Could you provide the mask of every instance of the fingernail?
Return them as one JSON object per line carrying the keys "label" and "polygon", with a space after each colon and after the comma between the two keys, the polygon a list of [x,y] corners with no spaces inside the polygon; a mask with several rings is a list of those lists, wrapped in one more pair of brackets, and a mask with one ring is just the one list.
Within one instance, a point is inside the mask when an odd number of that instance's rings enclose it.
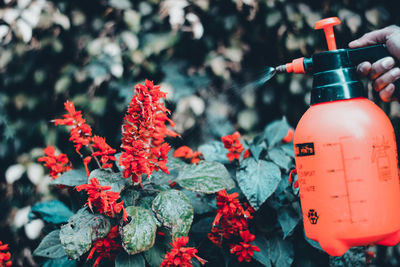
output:
{"label": "fingernail", "polygon": [[394,88],[395,90],[394,86],[388,86],[385,90],[389,93],[391,94],[392,92],[393,94]]}
{"label": "fingernail", "polygon": [[392,77],[396,78],[396,79],[400,77],[400,69],[398,68],[394,68],[396,69],[391,70],[391,73]]}
{"label": "fingernail", "polygon": [[359,65],[358,68],[358,72],[364,73],[363,72],[365,71],[366,67],[367,64],[365,63],[363,63]]}
{"label": "fingernail", "polygon": [[389,68],[393,67],[394,63],[395,63],[392,57],[388,57],[390,58],[385,58],[382,63],[382,65],[385,69],[389,69]]}
{"label": "fingernail", "polygon": [[359,42],[356,40],[351,42],[350,41],[349,46],[354,46],[352,47],[357,46],[358,46]]}

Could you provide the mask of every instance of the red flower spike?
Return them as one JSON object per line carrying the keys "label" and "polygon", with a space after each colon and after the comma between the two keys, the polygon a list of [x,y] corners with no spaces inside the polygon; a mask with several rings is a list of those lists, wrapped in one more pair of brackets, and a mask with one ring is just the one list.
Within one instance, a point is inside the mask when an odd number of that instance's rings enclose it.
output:
{"label": "red flower spike", "polygon": [[9,249],[8,244],[3,244],[0,240],[0,267],[8,267],[12,266],[11,255],[9,251],[8,251]]}
{"label": "red flower spike", "polygon": [[123,201],[119,202],[116,201],[120,198],[120,194],[118,192],[108,191],[112,188],[109,186],[101,186],[97,178],[90,178],[90,184],[84,184],[75,187],[78,192],[83,190],[87,191],[88,197],[87,204],[93,212],[93,205],[99,213],[104,214],[109,217],[113,217],[117,214],[119,214],[122,210],[123,214],[123,218],[125,222],[127,218],[127,214],[123,206]]}
{"label": "red flower spike", "polygon": [[53,179],[54,180],[58,178],[60,174],[64,173],[72,168],[72,166],[66,154],[60,153],[60,154],[56,156],[55,154],[55,150],[53,146],[49,146],[44,149],[45,156],[38,158],[38,162],[44,162],[44,166],[50,171],[50,174]]}
{"label": "red flower spike", "polygon": [[172,249],[166,253],[164,261],[161,263],[160,267],[172,267],[176,266],[183,267],[192,267],[192,257],[196,258],[202,265],[206,263],[206,261],[195,254],[198,253],[197,249],[190,247],[183,247],[188,243],[189,237],[179,237],[171,243]]}
{"label": "red flower spike", "polygon": [[253,242],[255,238],[255,236],[251,234],[247,229],[246,231],[244,231],[240,232],[240,235],[243,241],[238,244],[231,244],[230,246],[231,250],[229,251],[233,254],[237,254],[235,255],[238,256],[238,261],[241,262],[244,260],[247,262],[250,262],[255,250],[257,252],[261,250],[256,246],[251,244],[251,242]]}
{"label": "red flower spike", "polygon": [[111,161],[116,161],[116,157],[114,155],[116,152],[116,150],[112,148],[105,142],[105,138],[101,137],[95,135],[90,139],[92,143],[93,148],[98,150],[91,154],[94,157],[100,156],[101,157],[100,161],[103,165],[102,164],[102,168],[112,168],[112,163],[108,162]]}
{"label": "red flower spike", "polygon": [[208,236],[211,242],[220,247],[221,247],[224,239],[229,239],[233,236],[239,236],[240,232],[248,230],[248,220],[253,218],[251,214],[255,211],[253,208],[245,203],[243,208],[238,199],[238,193],[227,194],[226,190],[220,190],[217,195],[217,206],[218,208],[216,216],[214,220],[212,229]]}
{"label": "red flower spike", "polygon": [[89,253],[87,260],[92,259],[95,252],[99,255],[98,256],[93,266],[99,266],[100,261],[105,258],[106,258],[112,261],[114,260],[116,256],[118,251],[120,251],[122,247],[120,243],[115,240],[119,237],[118,226],[113,226],[110,230],[106,237],[104,238],[97,239],[93,244],[92,248]]}
{"label": "red flower spike", "polygon": [[153,85],[153,82],[146,80],[144,85],[138,83],[135,87],[135,94],[131,100],[126,114],[124,118],[124,123],[122,127],[122,143],[121,148],[124,150],[119,159],[120,166],[123,166],[123,178],[131,177],[132,181],[141,183],[142,175],[146,174],[149,178],[153,171],[161,170],[168,173],[168,169],[166,166],[167,155],[170,149],[169,145],[163,141],[167,135],[174,137],[178,136],[176,133],[166,128],[166,122],[169,122],[173,127],[173,123],[167,116],[170,112],[163,104],[162,99],[166,97],[166,93],[160,91],[160,86]]}
{"label": "red flower spike", "polygon": [[240,133],[236,131],[236,132],[231,135],[226,135],[228,136],[221,137],[221,139],[224,144],[224,146],[229,152],[227,155],[228,158],[230,162],[231,162],[236,159],[239,159],[244,149],[243,145],[240,142]]}

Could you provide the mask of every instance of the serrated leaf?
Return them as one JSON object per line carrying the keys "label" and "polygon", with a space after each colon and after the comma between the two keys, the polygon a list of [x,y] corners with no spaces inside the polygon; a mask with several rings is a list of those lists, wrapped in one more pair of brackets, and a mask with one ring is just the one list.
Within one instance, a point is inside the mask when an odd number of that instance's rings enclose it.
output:
{"label": "serrated leaf", "polygon": [[35,204],[32,208],[29,215],[29,218],[34,218],[38,217],[43,219],[44,221],[55,224],[58,224],[67,222],[69,218],[73,215],[73,213],[65,204],[60,201],[56,200],[49,200],[51,201],[47,201]]}
{"label": "serrated leaf", "polygon": [[283,207],[285,208],[281,208],[278,212],[278,221],[281,226],[284,236],[283,234],[283,239],[284,239],[288,236],[290,236],[293,232],[293,231],[301,219],[293,208],[289,207]]}
{"label": "serrated leaf", "polygon": [[148,264],[152,267],[159,267],[164,259],[166,254],[170,249],[171,248],[170,244],[172,241],[170,235],[166,232],[165,236],[161,236],[157,235],[156,240],[156,241],[153,247],[143,253]]}
{"label": "serrated leaf", "polygon": [[88,182],[88,178],[85,171],[81,170],[79,170],[73,169],[75,170],[71,170],[64,173],[59,177],[55,180],[51,181],[51,184],[56,185],[74,186],[78,186],[82,184],[86,184]]}
{"label": "serrated leaf", "polygon": [[235,184],[225,166],[217,162],[212,162],[202,161],[196,164],[185,165],[180,171],[176,181],[179,185],[190,191],[199,192],[210,194],[215,193],[221,190],[226,189],[228,190],[233,188]]}
{"label": "serrated leaf", "polygon": [[125,209],[129,217],[130,215],[130,222],[122,227],[121,234],[122,244],[126,252],[132,255],[145,251],[152,247],[154,245],[156,233],[157,226],[152,214],[146,209],[139,207],[130,206]]}
{"label": "serrated leaf", "polygon": [[365,249],[362,247],[353,247],[348,250],[343,256],[339,257],[334,257],[330,256],[330,262],[329,266],[332,267],[361,267],[366,266],[366,256]]}
{"label": "serrated leaf", "polygon": [[78,258],[89,250],[92,244],[96,239],[105,237],[108,233],[110,229],[111,224],[107,218],[99,214],[93,214],[86,208],[82,208],[74,215],[70,217],[67,224],[61,226],[60,237],[61,243],[65,251],[69,258],[74,259]]}
{"label": "serrated leaf", "polygon": [[191,226],[193,219],[193,208],[187,196],[183,193],[177,190],[170,190],[159,193],[153,201],[152,208],[160,222],[165,226],[172,230],[172,236],[174,240],[177,237],[183,236],[187,236]]}
{"label": "serrated leaf", "polygon": [[269,150],[268,151],[268,155],[269,157],[275,164],[284,169],[287,171],[292,167],[292,159],[284,153],[284,151],[279,148],[273,148]]}
{"label": "serrated leaf", "polygon": [[228,152],[223,143],[219,141],[213,141],[213,142],[206,144],[204,144],[198,147],[198,151],[200,151],[206,161],[215,161],[223,164],[227,164],[230,162],[229,161],[226,155]]}
{"label": "serrated leaf", "polygon": [[126,179],[122,177],[122,173],[121,172],[115,173],[111,171],[102,169],[95,169],[90,173],[88,181],[92,178],[97,178],[99,182],[102,186],[111,186],[111,191],[117,192],[121,192],[122,189],[127,185],[131,183],[131,179]]}
{"label": "serrated leaf", "polygon": [[268,147],[272,147],[274,146],[282,140],[287,134],[290,127],[287,122],[286,117],[284,117],[280,120],[278,120],[268,124],[264,130],[264,136],[268,143]]}
{"label": "serrated leaf", "polygon": [[115,267],[145,267],[145,261],[142,255],[141,254],[133,255],[129,255],[123,252],[118,254],[115,260]]}
{"label": "serrated leaf", "polygon": [[[289,267],[293,263],[294,257],[294,252],[292,244],[288,241],[282,240],[278,237],[269,238],[267,239],[261,235],[256,235],[256,239],[252,243],[260,248],[260,252],[255,252],[253,257],[258,261],[266,266],[274,266],[285,267]],[[268,260],[270,261],[268,264]]]}
{"label": "serrated leaf", "polygon": [[74,260],[72,260],[68,259],[66,256],[61,258],[56,259],[52,259],[47,261],[43,264],[43,267],[75,267],[77,266],[77,262]]}
{"label": "serrated leaf", "polygon": [[243,161],[239,170],[237,174],[237,179],[239,186],[253,208],[257,210],[276,189],[278,186],[281,179],[281,172],[279,168],[273,163],[262,160],[257,161],[252,158],[248,158]]}
{"label": "serrated leaf", "polygon": [[60,237],[60,230],[54,230],[44,237],[37,248],[34,250],[33,255],[35,256],[39,256],[53,259],[58,258],[60,258],[66,256],[66,254],[61,244]]}

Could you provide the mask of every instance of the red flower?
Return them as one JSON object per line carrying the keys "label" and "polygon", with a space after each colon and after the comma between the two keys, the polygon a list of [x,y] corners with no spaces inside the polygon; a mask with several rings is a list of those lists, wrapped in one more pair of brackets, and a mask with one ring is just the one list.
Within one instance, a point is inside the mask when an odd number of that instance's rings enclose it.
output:
{"label": "red flower", "polygon": [[[72,102],[66,101],[64,104],[65,108],[68,113],[63,115],[64,119],[54,119],[55,126],[60,125],[72,126],[70,133],[70,138],[69,140],[73,142],[77,153],[82,156],[80,151],[83,146],[89,146],[92,153],[91,156],[85,157],[83,161],[87,174],[89,175],[88,165],[93,158],[100,156],[101,158],[99,163],[99,167],[104,168],[112,168],[112,163],[108,162],[117,160],[114,155],[116,150],[112,148],[106,143],[104,138],[96,135],[92,137],[92,130],[90,126],[86,123],[85,119],[83,119],[81,111],[76,111],[74,104]],[[103,164],[100,166],[100,162]]]}
{"label": "red flower", "polygon": [[127,214],[123,206],[123,201],[119,202],[116,201],[120,198],[120,194],[118,192],[106,191],[112,188],[109,186],[101,186],[97,178],[90,178],[90,184],[85,184],[76,186],[77,191],[86,190],[88,195],[87,205],[93,212],[93,206],[97,208],[98,212],[107,216],[112,217],[116,214],[119,214],[122,210],[123,214],[123,219],[126,220],[127,218]]}
{"label": "red flower", "polygon": [[248,262],[250,262],[253,255],[254,255],[254,251],[260,251],[260,250],[257,246],[253,245],[251,245],[251,242],[255,240],[255,236],[251,234],[247,229],[246,231],[244,231],[240,232],[240,235],[243,241],[238,244],[233,245],[232,243],[230,246],[231,250],[229,251],[233,254],[237,254],[235,255],[238,256],[238,261],[241,262],[244,260]]}
{"label": "red flower", "polygon": [[86,123],[85,119],[83,119],[81,111],[76,111],[74,104],[67,100],[64,104],[65,109],[68,113],[63,115],[64,119],[55,119],[54,121],[55,125],[63,125],[72,126],[70,133],[70,138],[69,140],[73,142],[77,153],[80,154],[80,150],[83,146],[87,146],[90,142],[90,138],[92,135],[92,130],[90,126]]}
{"label": "red flower", "polygon": [[252,218],[253,208],[245,204],[245,208],[241,205],[238,199],[238,193],[227,194],[226,190],[220,190],[217,195],[217,208],[218,206],[217,214],[214,220],[212,229],[208,236],[211,242],[220,247],[222,244],[224,239],[229,239],[233,236],[238,236],[240,232],[244,231],[248,229],[248,220]]}
{"label": "red flower", "polygon": [[202,153],[198,151],[193,152],[193,150],[187,146],[182,146],[175,150],[175,151],[173,155],[174,157],[179,158],[190,159],[190,163],[192,164],[196,164],[202,159],[199,157],[202,157]]}
{"label": "red flower", "polygon": [[10,252],[9,251],[8,244],[3,244],[0,240],[0,267],[8,267],[12,266],[12,261],[10,260],[11,256]]}
{"label": "red flower", "polygon": [[174,137],[178,135],[174,132],[166,128],[166,120],[174,127],[174,123],[166,116],[170,112],[163,104],[162,99],[166,97],[166,93],[160,91],[160,86],[153,85],[153,82],[146,80],[144,85],[138,83],[135,87],[136,94],[132,98],[126,114],[124,118],[124,123],[122,127],[122,143],[121,147],[124,151],[119,158],[119,162],[123,167],[123,178],[131,177],[134,182],[141,182],[142,176],[145,173],[149,178],[153,171],[157,171],[160,169],[168,174],[167,161],[167,155],[170,149],[169,145],[163,141],[167,135]]}
{"label": "red flower", "polygon": [[240,133],[236,131],[236,132],[231,135],[226,135],[228,136],[221,137],[222,142],[224,143],[224,147],[229,150],[229,153],[227,155],[228,158],[231,163],[234,159],[239,159],[244,148],[239,139],[240,137]]}
{"label": "red flower", "polygon": [[96,252],[99,254],[93,266],[98,266],[100,262],[103,258],[106,258],[113,261],[115,258],[117,253],[122,247],[120,243],[115,240],[115,239],[119,237],[118,226],[113,226],[105,238],[97,239],[93,244],[93,246],[87,258],[88,259],[89,259],[93,258],[93,254]]}
{"label": "red flower", "polygon": [[44,162],[44,166],[47,167],[50,172],[50,174],[53,179],[57,179],[59,175],[71,169],[73,167],[72,166],[66,154],[60,153],[60,154],[56,156],[55,154],[55,150],[53,146],[49,146],[44,149],[45,156],[38,158],[38,162]]}
{"label": "red flower", "polygon": [[194,257],[203,265],[206,261],[196,255],[197,249],[190,247],[183,247],[188,243],[189,237],[178,237],[175,241],[171,243],[172,248],[170,252],[166,253],[164,261],[161,263],[160,267],[171,267],[175,266],[184,267],[192,267],[192,258]]}
{"label": "red flower", "polygon": [[293,140],[294,134],[294,130],[291,128],[289,128],[289,129],[286,136],[282,139],[282,142],[285,143],[289,143]]}
{"label": "red flower", "polygon": [[244,153],[243,158],[245,159],[251,156],[251,153],[249,149],[247,149]]}

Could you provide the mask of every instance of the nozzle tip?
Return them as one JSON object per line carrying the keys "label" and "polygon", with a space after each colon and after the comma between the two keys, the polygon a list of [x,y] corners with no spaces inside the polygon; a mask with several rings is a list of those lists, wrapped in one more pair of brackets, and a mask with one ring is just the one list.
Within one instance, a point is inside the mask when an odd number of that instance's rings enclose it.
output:
{"label": "nozzle tip", "polygon": [[286,67],[286,65],[280,65],[276,67],[275,68],[276,72],[279,73],[283,73],[287,72]]}

